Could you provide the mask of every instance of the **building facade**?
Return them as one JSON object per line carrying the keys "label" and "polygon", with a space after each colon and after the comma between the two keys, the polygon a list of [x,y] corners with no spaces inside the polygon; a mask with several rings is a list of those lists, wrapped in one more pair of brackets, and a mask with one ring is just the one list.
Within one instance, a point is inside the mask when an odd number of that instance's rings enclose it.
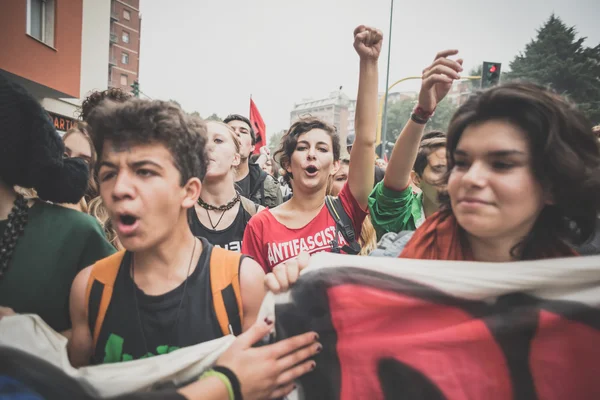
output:
{"label": "building facade", "polygon": [[66,131],[77,118],[77,111],[81,101],[91,90],[103,90],[107,88],[106,73],[108,53],[97,49],[109,49],[110,15],[110,0],[19,0],[3,2],[0,17],[0,73],[23,86],[43,105],[53,119],[56,127],[61,132]]}
{"label": "building facade", "polygon": [[[414,92],[393,92],[388,94],[388,107],[392,104],[405,100],[411,100],[416,99],[418,93]],[[348,135],[355,135],[355,120],[356,104],[356,100],[350,100],[348,111]],[[378,104],[380,104],[385,95],[385,91],[378,94]]]}
{"label": "building facade", "polygon": [[141,17],[139,9],[139,0],[111,0],[110,21],[110,42],[108,66],[108,86],[121,88],[126,91],[131,91],[133,82],[138,80],[140,66],[139,62],[140,50]]}
{"label": "building facade", "polygon": [[473,92],[473,83],[468,80],[460,80],[454,82],[446,98],[453,103],[452,104],[458,107],[462,105],[469,97]]}
{"label": "building facade", "polygon": [[336,127],[338,133],[340,137],[341,143],[345,143],[348,132],[349,113],[350,99],[340,90],[332,92],[328,97],[316,100],[310,99],[306,99],[299,103],[295,104],[293,109],[290,114],[290,125],[303,117],[310,116],[318,118]]}

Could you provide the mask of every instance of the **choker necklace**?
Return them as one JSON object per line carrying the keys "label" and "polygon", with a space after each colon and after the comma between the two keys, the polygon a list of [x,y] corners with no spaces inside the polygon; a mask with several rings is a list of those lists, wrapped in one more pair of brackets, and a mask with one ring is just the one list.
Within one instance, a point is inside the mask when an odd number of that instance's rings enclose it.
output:
{"label": "choker necklace", "polygon": [[[226,204],[221,206],[214,206],[209,204],[205,202],[200,198],[198,199],[198,203],[201,207],[205,209],[211,226],[214,231],[222,220],[226,212],[234,207],[236,203],[240,201],[240,195],[236,191],[236,195],[233,200]],[[213,224],[212,219],[209,212],[210,210],[217,211],[221,211],[221,215],[216,223],[217,224]]]}
{"label": "choker necklace", "polygon": [[236,203],[240,201],[240,197],[239,193],[236,193],[236,195],[233,200],[226,204],[221,206],[214,206],[209,204],[205,202],[200,198],[198,200],[198,204],[203,208],[207,210],[222,211],[227,211],[234,207]]}
{"label": "choker necklace", "polygon": [[[132,287],[134,296],[134,300],[137,313],[138,321],[140,327],[145,353],[146,355],[150,353],[148,350],[147,341],[145,335],[144,327],[142,323],[141,315],[138,302],[136,286],[134,278],[135,264],[135,255],[132,255],[131,267],[131,271]],[[197,240],[194,236],[194,243],[193,250],[191,255],[186,278],[184,282],[184,286],[182,295],[179,304],[176,315],[175,324],[171,327],[171,331],[176,330],[178,333],[178,324],[182,307],[183,302],[185,298],[187,286],[190,274],[192,264],[194,257],[197,241]],[[176,336],[176,342],[179,338]]]}
{"label": "choker necklace", "polygon": [[10,262],[18,240],[20,236],[22,236],[28,220],[28,213],[29,209],[27,202],[22,195],[18,194],[8,218],[6,226],[0,237],[0,280],[3,278]]}

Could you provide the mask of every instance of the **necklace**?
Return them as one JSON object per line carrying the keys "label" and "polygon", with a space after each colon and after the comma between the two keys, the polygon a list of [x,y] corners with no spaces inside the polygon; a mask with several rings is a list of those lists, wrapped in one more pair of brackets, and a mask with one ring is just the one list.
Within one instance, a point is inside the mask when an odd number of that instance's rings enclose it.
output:
{"label": "necklace", "polygon": [[[134,296],[134,300],[137,314],[144,347],[145,352],[146,350],[146,355],[150,353],[148,349],[147,342],[145,335],[144,327],[142,322],[137,295],[136,286],[134,278],[135,266],[135,255],[132,255],[131,268],[132,287]],[[185,297],[188,282],[192,264],[194,257],[197,241],[194,237],[194,243],[193,250],[191,255],[186,278],[184,284],[183,292],[179,303],[176,315],[175,323],[171,328],[171,332],[177,328],[178,328],[178,324],[182,307],[183,301]]]}
{"label": "necklace", "polygon": [[203,208],[207,210],[221,211],[225,211],[229,210],[234,207],[236,203],[240,201],[240,197],[239,193],[236,193],[236,195],[233,200],[226,204],[221,206],[214,206],[209,204],[205,202],[200,198],[198,200],[198,204]]}
{"label": "necklace", "polygon": [[[198,199],[198,203],[201,207],[205,209],[211,226],[214,231],[222,220],[226,212],[234,207],[236,203],[240,201],[240,196],[237,192],[233,200],[226,204],[221,206],[214,206],[209,204],[205,202],[200,198]],[[221,211],[221,215],[218,220],[216,224],[213,224],[212,219],[209,212],[210,210],[217,211]]]}
{"label": "necklace", "polygon": [[218,220],[216,224],[213,224],[210,214],[208,209],[206,209],[207,217],[208,215],[209,222],[212,228],[212,230],[216,230],[217,226],[219,225],[223,218],[227,210],[222,211],[221,215]]}
{"label": "necklace", "polygon": [[22,195],[18,194],[7,220],[7,224],[0,238],[0,280],[3,278],[10,262],[18,240],[20,236],[22,236],[28,220],[28,214],[29,208],[26,201]]}

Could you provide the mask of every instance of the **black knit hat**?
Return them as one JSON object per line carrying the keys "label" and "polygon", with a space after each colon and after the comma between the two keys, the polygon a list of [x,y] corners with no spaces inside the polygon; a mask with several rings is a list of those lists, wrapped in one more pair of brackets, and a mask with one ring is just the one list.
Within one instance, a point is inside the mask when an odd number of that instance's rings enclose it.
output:
{"label": "black knit hat", "polygon": [[39,198],[58,203],[76,203],[82,198],[88,184],[88,166],[82,159],[63,159],[64,145],[49,116],[39,103],[24,89],[0,74],[0,177],[6,184],[36,189]]}

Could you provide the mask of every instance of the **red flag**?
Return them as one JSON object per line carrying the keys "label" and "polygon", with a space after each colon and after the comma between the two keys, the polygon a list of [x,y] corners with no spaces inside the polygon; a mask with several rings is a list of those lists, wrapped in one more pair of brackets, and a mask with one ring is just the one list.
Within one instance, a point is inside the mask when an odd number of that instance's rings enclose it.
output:
{"label": "red flag", "polygon": [[266,126],[259,111],[251,97],[250,102],[250,120],[254,131],[256,136],[256,142],[253,154],[257,154],[260,152],[260,148],[265,145],[266,130]]}

